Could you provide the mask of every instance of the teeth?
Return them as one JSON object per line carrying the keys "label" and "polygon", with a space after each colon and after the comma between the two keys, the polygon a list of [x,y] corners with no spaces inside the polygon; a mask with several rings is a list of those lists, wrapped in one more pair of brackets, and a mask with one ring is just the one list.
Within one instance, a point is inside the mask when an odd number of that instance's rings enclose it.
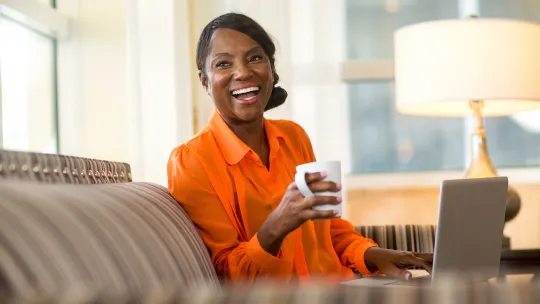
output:
{"label": "teeth", "polygon": [[233,91],[232,94],[235,95],[243,94],[255,91],[257,91],[260,89],[257,87],[248,87],[250,88],[246,88],[238,90]]}

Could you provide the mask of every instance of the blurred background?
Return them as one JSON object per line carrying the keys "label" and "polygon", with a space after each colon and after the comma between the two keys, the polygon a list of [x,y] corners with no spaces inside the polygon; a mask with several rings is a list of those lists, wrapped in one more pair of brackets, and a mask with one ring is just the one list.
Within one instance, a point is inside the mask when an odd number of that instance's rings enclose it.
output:
{"label": "blurred background", "polygon": [[[0,0],[0,144],[3,149],[56,153],[127,162],[132,166],[134,180],[147,181],[166,185],[166,163],[171,150],[191,137],[206,124],[213,106],[199,84],[194,59],[196,43],[201,30],[212,18],[229,11],[247,13],[270,32],[278,46],[277,69],[283,87],[289,92],[289,98],[283,106],[268,113],[267,117],[290,119],[302,125],[311,137],[318,158],[322,160],[339,159],[345,164],[347,197],[346,217],[356,224],[436,224],[440,180],[462,177],[470,159],[471,119],[409,116],[397,113],[394,100],[393,37],[395,29],[419,22],[477,15],[482,18],[508,18],[540,22],[540,0],[172,0]],[[508,176],[521,197],[521,210],[518,216],[506,226],[506,233],[511,236],[513,248],[539,248],[540,241],[540,112],[533,111],[514,116],[485,118],[489,152],[499,174]]]}

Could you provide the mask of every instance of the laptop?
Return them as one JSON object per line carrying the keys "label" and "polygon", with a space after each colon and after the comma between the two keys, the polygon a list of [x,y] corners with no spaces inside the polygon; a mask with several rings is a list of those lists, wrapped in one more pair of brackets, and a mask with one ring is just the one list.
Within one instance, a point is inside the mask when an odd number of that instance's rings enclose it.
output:
{"label": "laptop", "polygon": [[447,180],[442,182],[439,201],[439,211],[434,250],[434,257],[431,276],[424,270],[410,270],[413,276],[410,280],[393,279],[386,276],[372,276],[341,283],[347,285],[378,286],[418,286],[436,284],[450,278],[467,284],[485,282],[498,275],[502,246],[502,239],[505,220],[506,199],[508,187],[508,177],[491,177],[489,178],[478,178]]}

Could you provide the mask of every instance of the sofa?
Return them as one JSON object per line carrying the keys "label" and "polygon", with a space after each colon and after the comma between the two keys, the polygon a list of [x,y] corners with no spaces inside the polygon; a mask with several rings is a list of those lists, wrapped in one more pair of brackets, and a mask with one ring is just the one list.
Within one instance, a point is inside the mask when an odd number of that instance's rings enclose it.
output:
{"label": "sofa", "polygon": [[[442,288],[415,288],[393,289],[330,285],[320,281],[307,284],[283,284],[279,282],[263,282],[252,285],[231,285],[221,281],[215,273],[209,254],[190,219],[181,207],[169,194],[166,188],[156,184],[133,181],[129,164],[61,155],[0,150],[0,303],[288,303],[442,303],[494,303],[540,303],[540,287],[529,282],[520,284],[494,284],[464,287],[451,281]],[[358,231],[375,240],[382,247],[397,249],[428,252],[433,250],[434,226],[359,226]]]}

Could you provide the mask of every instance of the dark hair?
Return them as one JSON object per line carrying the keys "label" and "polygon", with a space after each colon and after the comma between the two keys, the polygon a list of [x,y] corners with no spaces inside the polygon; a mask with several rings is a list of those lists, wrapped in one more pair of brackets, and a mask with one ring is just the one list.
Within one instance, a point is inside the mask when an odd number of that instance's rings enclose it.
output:
{"label": "dark hair", "polygon": [[218,17],[213,20],[203,29],[198,42],[196,54],[196,62],[198,70],[204,73],[206,59],[210,51],[210,44],[213,33],[220,28],[226,28],[235,30],[248,36],[259,44],[269,58],[273,74],[274,80],[272,92],[269,101],[265,108],[265,111],[275,108],[283,104],[288,96],[287,92],[283,88],[274,86],[279,82],[279,77],[275,70],[275,54],[276,48],[272,40],[266,31],[255,21],[246,15],[235,13],[228,13]]}

